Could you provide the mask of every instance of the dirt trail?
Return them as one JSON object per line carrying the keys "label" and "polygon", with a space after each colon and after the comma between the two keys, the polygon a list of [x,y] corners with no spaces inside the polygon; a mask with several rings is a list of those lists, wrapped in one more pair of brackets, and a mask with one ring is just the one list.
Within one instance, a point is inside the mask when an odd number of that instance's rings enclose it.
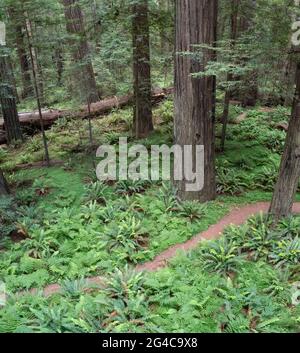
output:
{"label": "dirt trail", "polygon": [[[269,202],[259,202],[257,203],[233,208],[231,211],[216,224],[210,226],[207,230],[202,232],[186,242],[172,246],[154,258],[153,260],[140,265],[136,266],[136,271],[155,271],[167,266],[169,260],[176,256],[178,250],[189,251],[197,247],[201,241],[217,239],[228,225],[240,225],[246,222],[248,218],[260,212],[267,213],[269,206]],[[45,296],[49,296],[60,291],[60,287],[57,283],[44,288],[43,293]],[[103,284],[105,278],[99,277],[94,277],[86,279],[88,282],[94,284]],[[295,213],[300,213],[300,202],[294,204],[293,211]],[[33,289],[30,293],[36,293],[37,289]]]}

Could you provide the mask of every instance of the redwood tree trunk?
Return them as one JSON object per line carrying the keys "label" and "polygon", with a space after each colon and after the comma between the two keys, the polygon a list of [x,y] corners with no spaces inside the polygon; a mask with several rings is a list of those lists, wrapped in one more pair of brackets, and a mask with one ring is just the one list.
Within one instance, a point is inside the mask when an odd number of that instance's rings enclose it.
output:
{"label": "redwood tree trunk", "polygon": [[298,61],[296,75],[296,90],[293,104],[292,113],[289,125],[284,152],[282,157],[278,181],[277,182],[270,208],[269,213],[275,216],[276,221],[282,217],[285,217],[291,214],[294,198],[297,190],[300,174],[300,63]]}
{"label": "redwood tree trunk", "polygon": [[175,71],[175,141],[179,146],[189,145],[193,145],[193,166],[195,170],[196,157],[195,145],[204,145],[204,188],[200,191],[191,192],[186,190],[186,180],[175,182],[178,189],[179,197],[183,199],[191,199],[203,201],[213,200],[216,195],[215,168],[215,148],[214,125],[213,111],[214,101],[214,77],[192,77],[190,73],[197,73],[203,71],[207,62],[213,60],[215,55],[213,51],[204,50],[203,59],[201,63],[189,55],[182,55],[183,52],[192,51],[195,44],[207,44],[212,47],[216,39],[216,33],[218,0],[176,0],[176,48]]}
{"label": "redwood tree trunk", "polygon": [[133,36],[133,65],[134,87],[134,116],[133,133],[138,138],[147,137],[153,130],[151,94],[151,77],[150,54],[149,26],[148,15],[148,0],[136,0],[133,6],[132,34]]}
{"label": "redwood tree trunk", "polygon": [[74,80],[77,82],[78,90],[83,101],[91,103],[99,100],[93,66],[90,56],[90,52],[86,37],[83,16],[78,0],[63,0],[67,25],[66,26],[68,32],[71,36],[70,43],[72,47],[73,59],[76,66],[76,73]]}
{"label": "redwood tree trunk", "polygon": [[16,99],[14,95],[14,89],[10,81],[11,77],[9,61],[9,57],[3,54],[0,54],[0,100],[4,122],[7,141],[9,143],[22,139],[22,134],[17,111],[16,103]]}
{"label": "redwood tree trunk", "polygon": [[1,169],[0,170],[0,196],[1,196],[9,194],[9,190],[8,185]]}
{"label": "redwood tree trunk", "polygon": [[282,80],[283,82],[283,86],[285,91],[284,104],[287,107],[291,106],[293,102],[293,97],[292,93],[294,85],[295,85],[295,77],[296,65],[295,61],[291,58],[290,54],[284,65],[283,76]]}

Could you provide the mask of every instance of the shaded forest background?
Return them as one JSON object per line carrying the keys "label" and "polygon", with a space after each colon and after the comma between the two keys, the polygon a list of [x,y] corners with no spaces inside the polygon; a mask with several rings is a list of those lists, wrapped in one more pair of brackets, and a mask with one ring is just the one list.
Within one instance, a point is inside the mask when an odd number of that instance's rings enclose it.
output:
{"label": "shaded forest background", "polygon": [[[26,35],[26,26],[30,31],[30,38],[33,49],[40,91],[42,107],[75,108],[86,100],[84,89],[80,89],[78,72],[91,62],[95,78],[98,97],[122,95],[132,91],[132,1],[112,0],[81,0],[76,2],[82,13],[82,26],[75,34],[68,28],[64,5],[73,1],[3,0],[0,6],[1,19],[7,24],[7,46],[10,51],[13,75],[20,111],[30,111],[37,108],[34,93],[29,50]],[[211,68],[214,72],[218,71],[218,80],[221,85],[220,93],[224,92],[224,86],[229,71],[233,70],[240,87],[244,84],[245,89],[255,79],[259,88],[259,99],[265,104],[291,104],[293,78],[295,69],[290,60],[291,24],[296,11],[293,0],[257,0],[254,10],[251,1],[242,0],[238,2],[236,35],[238,43],[232,48],[232,32],[231,27],[232,3],[228,1],[219,1],[218,36],[218,63]],[[175,11],[174,1],[169,0],[149,0],[149,14],[151,57],[151,75],[153,87],[167,87],[173,85],[174,29]],[[83,38],[88,44],[87,52],[80,62],[74,59],[74,53]],[[248,77],[252,66],[254,73]],[[250,27],[249,23],[256,23]]]}

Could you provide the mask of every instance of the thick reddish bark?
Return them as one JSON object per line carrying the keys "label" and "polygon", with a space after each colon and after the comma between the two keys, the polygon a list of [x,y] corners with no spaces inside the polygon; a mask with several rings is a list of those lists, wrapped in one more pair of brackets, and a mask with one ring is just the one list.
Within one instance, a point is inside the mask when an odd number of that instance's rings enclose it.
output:
{"label": "thick reddish bark", "polygon": [[2,110],[4,125],[6,136],[6,141],[9,143],[22,139],[22,134],[18,117],[16,102],[15,91],[11,81],[12,74],[10,72],[11,65],[9,63],[9,57],[1,52],[0,55],[0,102]]}
{"label": "thick reddish bark", "polygon": [[274,192],[272,202],[270,208],[270,214],[275,216],[275,220],[290,215],[292,211],[292,206],[298,185],[300,174],[300,63],[298,61],[296,75],[296,88],[293,105],[291,118],[290,119],[286,140],[285,147],[281,162],[279,177]]}
{"label": "thick reddish bark", "polygon": [[194,73],[198,73],[204,70],[206,63],[214,59],[214,52],[210,50],[204,50],[202,62],[189,55],[182,55],[183,52],[193,51],[196,44],[206,44],[213,46],[216,39],[217,12],[218,2],[215,0],[176,0],[176,48],[175,71],[175,141],[179,146],[189,145],[193,145],[193,169],[196,170],[196,164],[195,145],[204,145],[204,187],[201,191],[191,192],[186,190],[187,179],[176,183],[179,195],[183,199],[194,199],[202,201],[206,201],[214,199],[216,195],[215,168],[215,145],[213,112],[214,108],[214,97],[215,81],[213,77],[195,77],[190,74]]}
{"label": "thick reddish bark", "polygon": [[134,86],[134,117],[133,132],[136,137],[147,137],[153,130],[151,94],[151,77],[150,54],[149,29],[148,12],[148,0],[136,0],[133,6],[132,34],[133,36],[133,64]]}

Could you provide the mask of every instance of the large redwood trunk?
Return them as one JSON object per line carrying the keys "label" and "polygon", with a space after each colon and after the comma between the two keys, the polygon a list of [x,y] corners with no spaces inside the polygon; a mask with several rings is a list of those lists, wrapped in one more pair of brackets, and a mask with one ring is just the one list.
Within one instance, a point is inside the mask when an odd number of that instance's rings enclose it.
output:
{"label": "large redwood trunk", "polygon": [[133,6],[132,34],[133,36],[133,65],[134,87],[134,117],[133,132],[136,137],[147,137],[153,130],[151,95],[151,77],[150,54],[149,28],[148,13],[148,0],[136,0]]}
{"label": "large redwood trunk", "polygon": [[277,182],[270,208],[270,214],[274,216],[277,221],[280,217],[285,217],[291,214],[294,199],[298,185],[300,174],[300,63],[298,61],[296,75],[296,90],[293,104],[292,113],[289,125],[284,152],[282,157],[278,181]]}
{"label": "large redwood trunk", "polygon": [[67,25],[66,26],[68,33],[71,35],[70,42],[72,49],[74,63],[76,66],[76,73],[75,78],[80,96],[81,99],[85,102],[97,102],[99,99],[92,62],[90,56],[90,52],[86,37],[83,16],[78,0],[63,0]]}
{"label": "large redwood trunk", "polygon": [[14,94],[14,87],[10,81],[12,76],[10,72],[9,57],[1,52],[0,55],[0,104],[1,104],[5,130],[6,134],[6,138],[8,143],[22,139],[22,134],[19,121],[16,104],[16,98]]}
{"label": "large redwood trunk", "polygon": [[181,181],[176,183],[179,195],[183,199],[191,199],[203,201],[213,200],[216,195],[215,168],[215,148],[214,125],[213,110],[215,102],[214,94],[215,82],[213,77],[192,77],[191,74],[203,71],[207,62],[214,59],[214,52],[209,50],[204,50],[203,60],[195,59],[192,56],[182,55],[183,52],[194,51],[194,44],[203,44],[214,45],[216,38],[217,12],[218,4],[217,0],[176,0],[176,48],[175,71],[175,139],[176,143],[182,146],[187,145],[193,145],[193,166],[195,170],[196,158],[195,145],[204,145],[204,188],[200,191],[191,192],[186,190],[186,180]]}

